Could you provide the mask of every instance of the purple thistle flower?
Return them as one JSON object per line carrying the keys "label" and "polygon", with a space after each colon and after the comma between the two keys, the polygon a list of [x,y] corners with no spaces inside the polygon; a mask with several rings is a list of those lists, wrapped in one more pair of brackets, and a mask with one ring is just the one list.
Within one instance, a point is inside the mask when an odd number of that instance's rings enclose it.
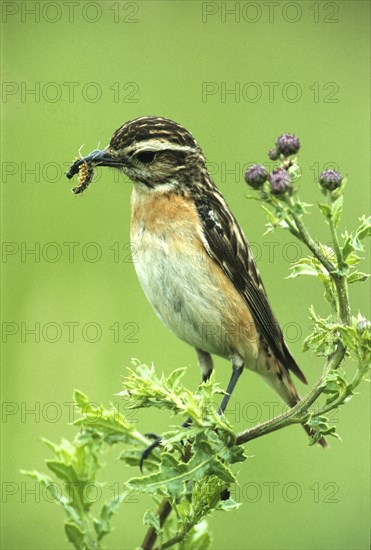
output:
{"label": "purple thistle flower", "polygon": [[320,184],[323,188],[329,191],[332,191],[340,187],[342,182],[343,178],[339,172],[329,169],[331,170],[326,170],[321,173],[319,178]]}
{"label": "purple thistle flower", "polygon": [[268,172],[266,168],[262,165],[256,164],[247,170],[244,177],[248,185],[255,189],[261,188],[268,177]]}
{"label": "purple thistle flower", "polygon": [[300,142],[298,138],[293,134],[285,133],[278,137],[276,141],[276,145],[278,153],[283,155],[286,157],[295,154],[299,151],[300,147]]}
{"label": "purple thistle flower", "polygon": [[273,170],[269,176],[269,180],[271,189],[271,193],[277,195],[283,194],[288,191],[291,187],[291,180],[290,175],[285,169],[281,168],[276,168],[278,169]]}

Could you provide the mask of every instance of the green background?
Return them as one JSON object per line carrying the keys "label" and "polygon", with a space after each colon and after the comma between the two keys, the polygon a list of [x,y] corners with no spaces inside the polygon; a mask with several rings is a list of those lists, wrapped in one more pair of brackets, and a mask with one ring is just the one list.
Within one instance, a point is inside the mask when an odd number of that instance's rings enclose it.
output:
{"label": "green background", "polygon": [[[354,228],[358,217],[369,209],[369,27],[369,2],[280,2],[272,13],[265,2],[76,2],[72,13],[64,3],[40,2],[40,21],[28,12],[35,2],[3,2],[3,120],[2,151],[3,238],[8,254],[3,257],[3,323],[17,334],[3,334],[2,416],[2,548],[66,548],[62,509],[28,492],[36,487],[33,481],[20,475],[20,468],[44,470],[43,460],[51,455],[41,441],[41,435],[57,442],[63,436],[72,438],[75,430],[69,426],[73,388],[84,390],[92,401],[123,405],[116,396],[132,356],[168,373],[178,366],[189,366],[185,381],[193,389],[200,378],[193,350],[169,333],[152,311],[141,290],[129,255],[130,183],[107,169],[83,196],[73,196],[64,172],[81,148],[84,155],[99,145],[105,146],[114,130],[128,119],[150,114],[172,118],[193,132],[208,160],[215,179],[254,247],[271,303],[286,332],[292,351],[312,384],[321,372],[321,362],[301,351],[302,340],[309,331],[308,306],[312,303],[318,313],[327,314],[320,287],[310,278],[287,280],[289,262],[301,251],[283,231],[263,237],[265,217],[258,204],[244,199],[247,189],[240,174],[248,163],[266,161],[266,153],[281,132],[294,132],[301,138],[302,196],[310,203],[321,199],[314,175],[330,161],[349,177],[342,228]],[[210,518],[214,549],[333,548],[369,548],[369,492],[368,487],[369,421],[368,385],[364,383],[361,394],[335,415],[343,442],[332,440],[330,449],[308,448],[303,431],[295,426],[250,443],[246,451],[252,458],[239,467],[240,487],[233,490],[242,505],[237,511]],[[237,430],[268,417],[270,406],[279,412],[278,398],[248,370],[239,383],[228,413]],[[135,548],[143,537],[142,515],[150,504],[148,497],[133,495],[113,520],[114,532],[105,539],[107,548]],[[101,474],[110,487],[119,487],[133,473],[116,460],[117,450],[103,459],[109,465]],[[141,431],[161,431],[175,421],[166,414],[150,411],[132,417]],[[367,284],[351,289],[352,310],[369,316]],[[309,220],[314,235],[331,241],[315,207]],[[225,387],[231,370],[226,360],[216,359],[217,380]],[[31,327],[40,323],[40,343],[22,329]],[[213,95],[202,95],[203,83],[213,83]],[[114,341],[113,323],[120,324],[120,342]],[[102,335],[94,344],[94,325],[99,325]],[[78,323],[69,342],[68,323]],[[37,246],[41,253],[24,255],[25,250]],[[77,243],[70,259],[66,243]],[[240,96],[222,92],[240,88]],[[274,95],[269,96],[269,83],[274,83]]]}

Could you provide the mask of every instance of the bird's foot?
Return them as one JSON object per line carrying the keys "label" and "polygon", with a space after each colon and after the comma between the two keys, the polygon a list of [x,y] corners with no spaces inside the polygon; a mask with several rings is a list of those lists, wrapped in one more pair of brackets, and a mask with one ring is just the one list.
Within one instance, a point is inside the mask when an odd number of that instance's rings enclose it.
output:
{"label": "bird's foot", "polygon": [[[152,432],[144,434],[146,437],[154,440],[152,444],[150,445],[142,452],[139,465],[140,467],[141,473],[143,470],[143,466],[144,462],[148,457],[152,451],[153,450],[159,446],[162,440],[162,438],[156,434]],[[182,424],[181,426],[184,427],[189,428],[192,424],[192,420],[189,416]],[[183,441],[179,442],[183,445],[184,445]]]}
{"label": "bird's foot", "polygon": [[150,439],[151,439],[155,440],[149,446],[145,448],[141,455],[139,466],[140,466],[140,471],[143,472],[143,466],[144,462],[148,457],[152,451],[153,450],[159,446],[162,440],[163,439],[156,434],[154,433],[146,433],[145,436]]}

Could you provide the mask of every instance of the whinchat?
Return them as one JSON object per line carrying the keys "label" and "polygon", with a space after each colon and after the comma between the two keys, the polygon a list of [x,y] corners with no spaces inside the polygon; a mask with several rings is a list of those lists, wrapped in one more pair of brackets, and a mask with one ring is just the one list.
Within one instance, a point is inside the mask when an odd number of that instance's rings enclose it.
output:
{"label": "whinchat", "polygon": [[[210,175],[201,149],[191,133],[179,124],[163,117],[143,116],[122,125],[113,135],[106,149],[93,151],[90,155],[75,162],[67,174],[69,179],[83,167],[84,176],[73,192],[81,192],[90,183],[94,166],[114,167],[124,172],[134,183],[131,204],[131,239],[137,246],[135,267],[140,282],[149,302],[162,322],[179,338],[196,349],[203,380],[207,380],[213,369],[212,353],[232,362],[232,375],[220,408],[223,413],[233,390],[244,368],[257,372],[272,386],[289,406],[294,406],[300,399],[291,378],[292,372],[305,384],[306,379],[289,350],[278,322],[272,310],[249,244],[242,230]],[[326,445],[323,437],[319,443]]]}

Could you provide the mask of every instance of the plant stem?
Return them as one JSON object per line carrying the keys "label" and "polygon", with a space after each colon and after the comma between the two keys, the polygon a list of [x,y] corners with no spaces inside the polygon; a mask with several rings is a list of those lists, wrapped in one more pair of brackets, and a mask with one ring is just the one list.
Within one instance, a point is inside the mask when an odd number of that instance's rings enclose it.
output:
{"label": "plant stem", "polygon": [[[140,548],[144,550],[152,550],[157,538],[157,533],[154,527],[151,526],[148,530],[142,543]],[[157,512],[158,517],[159,515],[160,526],[162,527],[170,513],[172,509],[170,502],[165,498],[161,503]]]}
{"label": "plant stem", "polygon": [[160,546],[155,548],[155,550],[164,550],[171,547],[172,546],[178,542],[182,541],[187,534],[196,524],[195,522],[192,522],[184,529],[177,535],[170,539]]}
{"label": "plant stem", "polygon": [[339,344],[333,355],[329,358],[321,377],[312,390],[296,405],[284,413],[272,419],[252,428],[243,431],[237,434],[235,444],[240,445],[257,438],[290,425],[297,423],[303,423],[309,411],[309,407],[314,403],[321,394],[325,386],[326,379],[330,371],[339,367],[345,355],[345,349],[343,345]]}
{"label": "plant stem", "polygon": [[340,275],[336,277],[335,276],[334,281],[338,297],[339,309],[339,315],[341,322],[346,325],[350,325],[351,320],[351,316],[349,300],[348,289],[348,284],[346,275]]}
{"label": "plant stem", "polygon": [[347,279],[346,275],[341,273],[343,261],[333,217],[330,217],[329,222],[332,237],[337,261],[337,267],[332,263],[323,252],[321,247],[314,241],[304,223],[301,216],[295,211],[295,204],[291,197],[286,195],[283,199],[289,207],[289,212],[295,222],[301,238],[314,255],[322,264],[327,270],[335,284],[338,296],[339,310],[339,315],[342,322],[348,325],[350,324],[350,311]]}
{"label": "plant stem", "polygon": [[331,233],[335,254],[337,259],[338,269],[341,270],[343,266],[343,259],[342,254],[340,249],[338,237],[334,221],[334,220],[332,213],[329,218],[329,225]]}
{"label": "plant stem", "polygon": [[290,196],[285,195],[283,199],[289,207],[289,211],[296,224],[297,229],[303,242],[304,242],[314,255],[318,259],[331,275],[336,271],[336,267],[323,252],[322,249],[314,239],[310,235],[303,221],[301,216],[296,213],[295,208],[295,204]]}
{"label": "plant stem", "polygon": [[345,324],[350,324],[350,309],[348,293],[348,285],[346,273],[343,273],[343,267],[344,263],[342,253],[340,247],[337,232],[332,214],[329,219],[329,225],[336,257],[338,270],[336,276],[332,275],[337,290],[339,306],[339,314],[341,321]]}

